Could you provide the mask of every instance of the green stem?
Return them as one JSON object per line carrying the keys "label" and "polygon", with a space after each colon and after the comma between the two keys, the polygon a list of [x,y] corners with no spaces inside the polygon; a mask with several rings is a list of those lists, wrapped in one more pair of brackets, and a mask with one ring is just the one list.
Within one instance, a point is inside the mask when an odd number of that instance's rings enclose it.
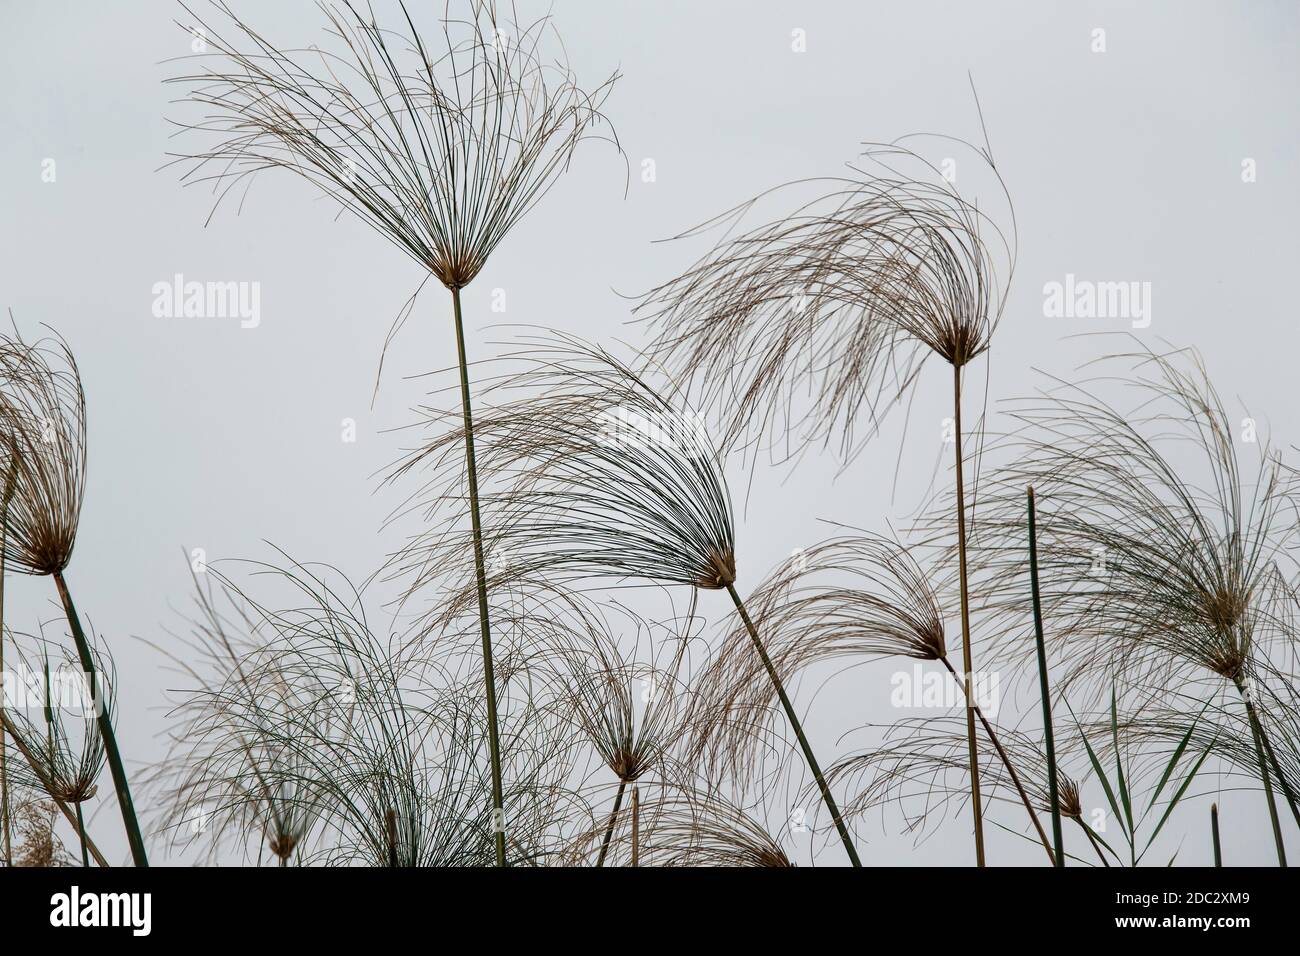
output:
{"label": "green stem", "polygon": [[[1057,866],[1057,857],[1055,856],[1027,793],[1021,783],[1020,779],[993,728],[977,704],[973,704],[973,709],[1006,769],[1035,828],[1052,865]],[[939,658],[954,679],[960,683],[959,677],[946,655]]]}
{"label": "green stem", "polygon": [[82,806],[81,802],[77,802],[75,806],[77,821],[77,828],[80,844],[83,867],[88,868],[89,862]]}
{"label": "green stem", "polygon": [[824,802],[833,819],[853,866],[860,867],[861,862],[847,829],[802,728],[801,724],[753,623],[733,584],[727,583],[727,589],[745,625],[776,692],[787,717],[794,731],[808,766],[815,779]]}
{"label": "green stem", "polygon": [[1092,830],[1081,818],[1075,817],[1076,821],[1086,834],[1089,841],[1099,857],[1104,867],[1109,868],[1110,865]]}
{"label": "green stem", "polygon": [[1036,513],[1034,492],[1031,486],[1027,492],[1030,575],[1036,646],[1040,685],[1048,776],[1048,784],[1056,865],[1062,868],[1065,864],[1062,828],[1058,802],[1058,781],[1054,742],[1050,695],[1041,608],[1036,543]]}
{"label": "green stem", "polygon": [[631,856],[630,865],[636,868],[639,864],[639,788],[634,784],[632,788],[631,813],[632,818],[631,835]]}
{"label": "green stem", "polygon": [[451,288],[461,387],[463,424],[478,599],[492,778],[496,862],[499,867],[506,866],[502,775],[497,720],[497,708],[484,559],[479,504],[469,377],[464,337],[459,288]]}
{"label": "green stem", "polygon": [[1264,751],[1263,740],[1263,732],[1253,703],[1243,683],[1238,680],[1235,684],[1244,704],[1251,728],[1261,779],[1264,785],[1279,866],[1285,868],[1287,863],[1274,792]]}
{"label": "green stem", "polygon": [[961,365],[954,364],[954,417],[957,517],[963,669],[967,704],[966,708],[971,795],[977,866],[985,866],[984,837],[973,702],[970,685],[973,670],[970,631],[963,466],[961,410]]}
{"label": "green stem", "polygon": [[[100,706],[98,710],[98,724],[105,748],[134,863],[138,867],[148,867],[148,862],[143,840],[133,805],[127,776],[120,756],[108,706]],[[91,650],[62,573],[56,571],[53,576],[75,641],[88,684],[94,693],[97,689],[96,669]]]}
{"label": "green stem", "polygon": [[1296,796],[1291,787],[1286,777],[1282,772],[1268,735],[1261,722],[1260,727],[1260,736],[1266,756],[1282,790],[1297,826],[1300,827],[1300,810],[1297,806]]}
{"label": "green stem", "polygon": [[596,865],[598,867],[602,867],[610,844],[626,787],[626,781],[620,780],[619,787],[603,840]]}
{"label": "green stem", "polygon": [[1222,859],[1219,826],[1219,818],[1217,804],[1212,803],[1211,808],[1211,822],[1214,862],[1214,867],[1222,867]]}
{"label": "green stem", "polygon": [[391,808],[386,811],[386,825],[388,848],[388,868],[395,868],[399,867],[397,848],[397,827],[395,811]]}

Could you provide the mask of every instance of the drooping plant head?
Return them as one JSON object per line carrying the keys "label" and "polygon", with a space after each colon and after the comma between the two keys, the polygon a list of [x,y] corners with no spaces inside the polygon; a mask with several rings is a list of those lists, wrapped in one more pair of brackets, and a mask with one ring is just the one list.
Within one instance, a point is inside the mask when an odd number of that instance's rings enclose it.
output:
{"label": "drooping plant head", "polygon": [[253,795],[253,805],[261,807],[260,818],[262,832],[269,850],[280,862],[287,863],[304,845],[317,821],[314,808],[301,798],[299,781],[292,767],[284,768],[273,753],[267,761],[268,766],[255,776],[256,786]]}
{"label": "drooping plant head", "polygon": [[[612,780],[627,784],[678,778],[674,749],[684,730],[690,646],[696,621],[688,615],[651,619],[606,592],[573,589],[552,581],[528,580],[498,568],[489,593],[498,686],[498,708],[507,741],[507,761],[515,734],[546,750],[544,779],[553,799],[549,837],[571,863],[590,863],[607,830]],[[435,612],[414,632],[410,650],[471,695],[478,671],[475,656],[479,639],[474,582],[461,582],[461,588],[449,587]],[[543,779],[535,767],[523,767],[537,786]]]}
{"label": "drooping plant head", "polygon": [[[860,730],[882,733],[879,743],[839,758],[826,774],[851,794],[844,807],[845,816],[860,817],[879,810],[898,812],[905,832],[915,834],[918,844],[933,835],[944,820],[959,813],[969,798],[969,747],[964,715],[948,712],[922,718],[906,717],[886,726],[866,725]],[[1010,727],[998,726],[997,735],[1036,807],[1050,813],[1049,789],[1042,741]],[[975,737],[982,774],[982,788],[990,814],[999,806],[1013,807],[1017,821],[1023,813],[1018,793],[990,738],[986,734]],[[1078,784],[1058,769],[1059,802],[1063,816],[1078,816]]]}
{"label": "drooping plant head", "polygon": [[642,826],[641,860],[643,865],[677,867],[794,867],[781,844],[758,819],[720,794],[680,787],[668,790],[647,808]]}
{"label": "drooping plant head", "polygon": [[[508,713],[513,707],[554,706],[569,693],[570,664],[576,647],[590,647],[599,632],[600,623],[587,596],[549,582],[527,580],[498,570],[488,595],[489,615],[494,624],[494,668],[499,710]],[[435,672],[441,684],[470,683],[481,669],[480,642],[476,581],[456,580],[441,590],[429,613],[407,635],[403,652]]]}
{"label": "drooping plant head", "polygon": [[873,657],[901,656],[933,661],[946,655],[943,612],[927,574],[906,547],[892,538],[864,533],[833,538],[790,556],[763,585],[754,600],[770,630],[803,635],[802,641],[846,654]]}
{"label": "drooping plant head", "polygon": [[273,739],[259,739],[250,742],[238,752],[225,755],[236,759],[227,764],[225,776],[218,772],[216,764],[209,764],[202,773],[191,775],[191,781],[201,785],[188,795],[191,800],[204,788],[208,802],[197,804],[198,816],[190,821],[192,831],[196,821],[202,824],[201,832],[209,830],[214,816],[239,839],[252,843],[261,835],[258,856],[267,851],[284,866],[296,856],[310,855],[308,843],[319,822],[316,802],[319,796],[313,785],[312,768],[291,748],[277,744]]}
{"label": "drooping plant head", "polygon": [[284,169],[310,182],[406,252],[449,288],[461,288],[472,280],[511,228],[542,198],[566,168],[579,144],[590,138],[613,138],[601,109],[618,75],[585,92],[576,82],[549,17],[526,22],[488,0],[446,4],[439,19],[424,27],[416,25],[423,12],[398,1],[399,14],[382,26],[370,3],[320,3],[325,22],[323,44],[282,50],[238,18],[224,1],[216,0],[214,18],[204,19],[186,7],[206,51],[190,59],[198,70],[169,79],[186,87],[188,101],[203,110],[200,120],[177,124],[204,144],[177,156],[188,163],[185,181],[212,183],[220,201],[264,170]]}
{"label": "drooping plant head", "polygon": [[[987,580],[975,591],[989,595],[990,627],[1004,650],[1033,653],[1033,644],[1022,640],[1029,602],[1024,488],[1033,486],[1037,504],[1039,573],[1048,638],[1066,665],[1059,687],[1088,676],[1108,690],[1113,677],[1123,685],[1182,687],[1182,681],[1213,676],[1235,683],[1248,681],[1271,644],[1295,645],[1294,606],[1284,574],[1295,537],[1294,476],[1283,467],[1253,420],[1231,420],[1194,350],[1161,353],[1147,350],[1098,360],[1092,376],[1077,384],[1058,380],[1038,397],[1016,402],[1009,412],[1018,426],[999,443],[1007,464],[984,479],[972,563]],[[1126,393],[1124,403],[1112,403],[1100,394],[1107,386]]]}
{"label": "drooping plant head", "polygon": [[[599,766],[627,784],[661,770],[681,732],[689,657],[696,619],[688,615],[672,615],[667,621],[651,620],[630,605],[612,598],[608,592],[577,590],[552,581],[532,581],[501,572],[493,580],[490,602],[496,631],[502,638],[502,697],[507,711],[515,700],[559,714],[576,748],[595,755]],[[462,671],[452,664],[458,650],[472,669],[472,643],[479,638],[473,622],[473,585],[469,582],[459,590],[449,588],[441,617],[419,633],[421,654],[446,665],[447,673]]]}
{"label": "drooping plant head", "polygon": [[[840,536],[797,552],[780,565],[746,602],[776,670],[788,681],[818,664],[841,660],[848,669],[878,658],[895,657],[935,660],[946,654],[943,613],[927,576],[905,547],[892,539],[873,535]],[[733,623],[715,655],[693,685],[690,723],[693,729],[688,761],[702,760],[712,775],[743,779],[759,764],[768,734],[777,718],[777,698],[766,671],[753,653],[745,626]]]}
{"label": "drooping plant head", "polygon": [[[1005,233],[984,207],[959,193],[949,174],[902,144],[870,146],[851,176],[798,181],[765,193],[684,234],[690,236],[725,227],[724,239],[688,271],[648,293],[635,310],[656,332],[655,354],[677,378],[690,384],[702,407],[720,415],[727,443],[769,440],[792,456],[811,443],[839,442],[841,453],[849,459],[862,447],[854,429],[877,418],[908,389],[929,353],[961,368],[986,351],[1000,318],[1015,261],[1014,214]],[[811,191],[818,195],[766,224],[740,231],[744,219],[772,194]],[[963,177],[974,178],[972,165],[982,165],[994,175],[996,200],[1010,202],[986,149],[974,164],[963,164]],[[958,142],[942,137],[945,148]]]}
{"label": "drooping plant head", "polygon": [[16,330],[10,335],[0,336],[0,487],[4,488],[6,528],[3,544],[7,568],[38,575],[61,573],[72,557],[85,487],[86,455],[86,403],[76,362],[65,341],[57,335],[28,344]]}
{"label": "drooping plant head", "polygon": [[[231,834],[280,856],[293,853],[303,862],[358,863],[378,866],[487,865],[494,859],[487,744],[482,705],[472,685],[462,686],[429,662],[401,657],[396,639],[381,639],[370,625],[365,606],[365,590],[329,566],[300,564],[282,555],[283,563],[252,563],[253,573],[280,593],[255,597],[225,574],[208,568],[222,595],[200,589],[199,611],[190,639],[204,660],[180,663],[195,682],[181,693],[171,755],[163,775],[170,804],[169,823],[183,840],[198,813],[206,832]],[[505,725],[505,757],[514,771],[506,795],[512,855],[517,860],[533,858],[542,839],[536,835],[554,797],[546,774],[559,739],[519,720]]]}
{"label": "drooping plant head", "polygon": [[38,787],[49,796],[68,804],[80,804],[93,798],[107,756],[96,718],[101,707],[111,715],[115,712],[111,661],[96,644],[91,648],[98,670],[94,686],[90,685],[77,657],[39,637],[24,641],[25,635],[17,635],[17,642],[8,649],[15,656],[7,665],[18,700],[7,700],[5,712],[17,742],[37,765],[30,772],[19,766],[19,780]]}
{"label": "drooping plant head", "polygon": [[648,775],[662,777],[672,770],[664,765],[670,761],[673,748],[685,730],[684,715],[688,689],[685,676],[691,620],[669,622],[667,635],[656,640],[656,627],[625,606],[619,606],[616,628],[611,628],[605,615],[591,614],[590,640],[572,646],[566,655],[568,692],[564,701],[575,727],[583,733],[607,770],[623,784],[633,783]]}
{"label": "drooping plant head", "polygon": [[291,739],[327,709],[314,681],[309,687],[295,686],[276,668],[277,654],[254,609],[219,578],[195,576],[195,615],[186,621],[187,634],[172,634],[161,650],[177,665],[185,684],[174,692],[177,704],[170,715],[169,756],[154,769],[151,783],[161,791],[156,802],[164,808],[160,827],[180,846],[205,840],[209,854],[215,855],[227,837],[257,858],[266,850],[283,860],[304,849],[316,821],[315,804],[322,794],[312,762],[301,757]]}
{"label": "drooping plant head", "polygon": [[[558,336],[528,341],[527,347],[498,361],[507,371],[487,378],[474,416],[489,585],[503,576],[562,581],[592,576],[719,589],[736,580],[732,508],[718,455],[691,410],[608,351],[575,338]],[[470,579],[464,556],[471,553],[456,509],[449,524],[441,512],[463,503],[460,418],[458,411],[430,408],[425,411],[436,431],[425,445],[399,465],[392,477],[420,469],[429,476],[401,513],[416,512],[431,530],[414,538],[395,563],[410,579],[412,592],[448,576],[456,583]]]}

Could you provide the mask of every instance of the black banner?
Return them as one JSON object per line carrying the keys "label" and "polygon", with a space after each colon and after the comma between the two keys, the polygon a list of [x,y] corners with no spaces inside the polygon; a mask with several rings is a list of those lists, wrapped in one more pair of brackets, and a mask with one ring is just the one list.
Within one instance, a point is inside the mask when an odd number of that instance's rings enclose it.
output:
{"label": "black banner", "polygon": [[838,937],[846,932],[846,917],[867,938],[876,932],[920,938],[932,931],[935,945],[949,945],[957,920],[983,910],[1005,939],[1048,930],[1059,939],[1138,936],[1154,939],[1278,932],[1291,923],[1297,883],[1287,871],[1272,869],[1067,870],[1003,869],[890,869],[795,871],[784,877],[735,870],[656,871],[627,869],[542,871],[532,869],[405,872],[353,869],[92,869],[0,870],[0,919],[7,942],[39,937],[106,936],[132,947],[149,942],[270,943],[280,935],[294,944],[357,942],[435,922],[458,934],[487,926],[494,939],[575,932],[632,921],[620,931],[650,932],[646,920],[716,932],[733,939],[780,929]]}

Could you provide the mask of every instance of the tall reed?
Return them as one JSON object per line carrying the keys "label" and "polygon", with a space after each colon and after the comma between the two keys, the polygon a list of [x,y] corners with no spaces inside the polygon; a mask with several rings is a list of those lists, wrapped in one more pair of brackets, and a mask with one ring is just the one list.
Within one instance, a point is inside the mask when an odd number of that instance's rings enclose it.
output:
{"label": "tall reed", "polygon": [[1214,867],[1222,867],[1222,859],[1219,828],[1219,817],[1217,803],[1211,803],[1211,823]]}
{"label": "tall reed", "polygon": [[[223,1],[214,4],[223,16],[222,30],[196,16],[213,51],[198,58],[223,65],[171,79],[190,88],[189,101],[207,110],[202,119],[182,127],[213,140],[210,148],[178,156],[189,163],[187,182],[213,182],[220,198],[260,171],[279,167],[304,179],[394,243],[448,290],[451,300],[460,383],[465,477],[479,612],[483,691],[492,769],[492,808],[497,827],[496,862],[505,866],[506,831],[497,704],[475,448],[475,432],[460,291],[478,276],[495,248],[566,170],[576,148],[606,122],[601,109],[617,75],[587,93],[578,86],[548,17],[524,23],[500,16],[491,0],[466,0],[464,15],[443,14],[433,45],[427,44],[405,4],[399,4],[404,25],[382,28],[373,14],[346,1],[339,7],[321,4],[336,50],[280,50],[238,19]],[[390,339],[410,311],[405,309],[389,334]],[[552,59],[550,39],[561,57]]]}
{"label": "tall reed", "polygon": [[[52,576],[89,686],[96,689],[99,682],[96,659],[72,599],[65,575],[75,544],[85,488],[86,448],[86,403],[76,362],[63,339],[57,337],[28,344],[16,333],[0,340],[0,429],[8,438],[6,469],[13,468],[14,488],[9,514],[9,532],[2,542],[6,563],[22,573]],[[127,778],[108,708],[99,708],[98,723],[135,866],[149,865]]]}
{"label": "tall reed", "polygon": [[[20,643],[18,634],[15,638],[16,669],[10,673],[16,687],[27,687],[27,693],[36,693],[38,700],[27,699],[2,720],[8,736],[12,737],[31,766],[37,786],[60,807],[73,806],[83,865],[89,865],[89,843],[84,824],[82,804],[94,797],[105,760],[105,746],[97,724],[97,714],[103,710],[112,715],[115,705],[112,680],[105,678],[94,685],[87,683],[70,652],[52,646],[42,635]],[[111,662],[102,660],[98,647],[93,652],[102,673]],[[56,653],[57,667],[51,669],[51,650]],[[29,712],[39,710],[39,719]]]}
{"label": "tall reed", "polygon": [[31,774],[30,780],[14,780],[11,775],[11,782],[25,784],[32,789],[37,789],[49,796],[59,812],[61,812],[74,831],[83,834],[87,851],[100,867],[108,867],[109,863],[86,831],[78,813],[50,792],[55,789],[55,784],[47,775],[39,754],[28,749],[24,743],[19,730],[12,720],[6,715],[0,715],[0,731],[6,734],[14,741],[15,747],[27,763]]}
{"label": "tall reed", "polygon": [[[957,553],[959,568],[963,677],[969,701],[972,670],[966,543],[968,515],[963,469],[962,372],[988,349],[1002,312],[1015,260],[1014,212],[1007,235],[975,201],[964,197],[922,155],[899,143],[869,146],[852,177],[799,181],[786,188],[820,189],[822,194],[769,223],[732,235],[750,211],[777,190],[770,190],[683,235],[724,228],[724,239],[685,273],[651,291],[637,308],[659,335],[652,352],[700,396],[701,405],[722,415],[726,447],[752,447],[765,441],[796,456],[811,444],[839,439],[842,455],[851,460],[862,448],[854,433],[864,419],[874,434],[885,407],[901,399],[914,383],[927,356],[937,355],[950,366],[954,430]],[[974,709],[966,707],[975,857],[981,867],[985,859]],[[997,201],[1011,205],[988,148],[978,151],[979,163],[992,173]]]}
{"label": "tall reed", "polygon": [[[1287,572],[1297,527],[1290,519],[1298,486],[1264,439],[1249,458],[1239,452],[1233,425],[1196,351],[1156,352],[1142,345],[1139,351],[1097,359],[1092,376],[1077,382],[1056,381],[1038,397],[1017,401],[1009,410],[1015,429],[998,445],[1014,463],[989,475],[978,552],[987,580],[991,630],[1009,636],[1021,626],[1027,603],[1021,569],[1008,546],[1023,539],[1024,487],[1030,485],[1053,501],[1052,515],[1038,525],[1043,604],[1067,669],[1060,685],[1091,694],[1112,684],[1179,691],[1205,681],[1234,693],[1250,726],[1257,775],[1264,792],[1279,865],[1286,861],[1273,778],[1283,779],[1258,709],[1258,699],[1269,699],[1269,680],[1287,681],[1269,659],[1300,642]],[[1123,411],[1098,393],[1101,386],[1117,382],[1134,397],[1133,411]],[[1282,793],[1299,823],[1295,791],[1287,784]]]}
{"label": "tall reed", "polygon": [[640,812],[639,789],[635,784],[632,788],[632,809],[631,858],[630,865],[636,868],[639,864],[640,830]]}
{"label": "tall reed", "polygon": [[[594,639],[574,647],[570,653],[583,659],[570,662],[568,673],[569,695],[567,707],[601,758],[619,782],[595,866],[603,866],[619,821],[619,813],[628,787],[637,792],[638,781],[654,771],[662,772],[669,751],[683,731],[681,699],[685,690],[678,678],[687,642],[675,641],[665,666],[655,667],[626,659],[614,638],[593,628],[589,632]],[[648,699],[643,708],[636,708],[634,693],[637,686],[644,687]],[[645,623],[636,619],[639,630]]]}
{"label": "tall reed", "polygon": [[1051,701],[1041,607],[1038,571],[1035,498],[1032,485],[1027,490],[1029,561],[1039,685],[1043,719],[1049,793],[1056,866],[1064,866],[1061,820],[1058,796],[1057,771],[1051,708]]}
{"label": "tall reed", "polygon": [[[647,377],[606,351],[572,337],[531,338],[525,347],[498,360],[506,367],[484,391],[486,409],[477,426],[484,442],[480,473],[493,481],[487,537],[497,553],[507,556],[511,575],[563,581],[586,578],[629,579],[660,585],[687,585],[699,591],[727,590],[742,621],[749,617],[735,588],[736,568],[732,507],[719,456],[698,419],[673,393],[660,393]],[[450,449],[460,441],[459,428],[447,413],[433,410],[430,419],[444,428],[401,464],[397,474],[419,468],[432,472],[424,492],[411,506],[429,515],[445,501]],[[770,666],[766,671],[851,861],[860,866],[858,855],[779,676]],[[447,574],[459,551],[457,537],[441,530],[421,537],[406,555],[412,570],[434,577]],[[745,626],[760,660],[766,657],[763,641],[750,622]]]}
{"label": "tall reed", "polygon": [[[237,585],[227,572],[208,566],[217,594],[202,590],[190,640],[212,660],[196,672],[196,686],[182,694],[166,781],[170,823],[179,828],[195,805],[211,807],[211,829],[268,845],[280,862],[292,855],[301,864],[392,866],[488,866],[495,863],[498,830],[493,809],[487,734],[474,680],[462,680],[432,660],[403,655],[398,635],[380,637],[370,625],[365,590],[328,565],[298,563],[281,553],[275,562],[246,562],[261,588]],[[529,713],[503,724],[505,767],[511,771],[505,796],[519,811],[507,843],[509,864],[532,862],[542,855],[545,826],[559,815],[553,775],[571,744],[554,716]]]}
{"label": "tall reed", "polygon": [[640,864],[667,867],[717,866],[735,868],[788,868],[794,865],[779,842],[762,823],[744,809],[711,788],[705,790],[683,785],[674,789],[647,808],[641,834]]}
{"label": "tall reed", "polygon": [[[888,538],[863,535],[835,538],[812,547],[787,561],[757,589],[752,604],[780,670],[796,674],[814,663],[847,658],[851,667],[873,658],[895,656],[940,662],[963,694],[965,706],[972,710],[1008,775],[1049,858],[1055,857],[1014,763],[980,705],[953,666],[947,652],[941,602],[929,584],[929,577],[904,546]],[[738,636],[733,633],[697,686],[698,714],[693,722],[700,728],[697,750],[710,746],[737,747],[741,741],[727,742],[725,737],[744,727],[738,716],[758,709],[766,690],[743,665],[737,652]],[[753,759],[752,749],[736,749],[739,759]]]}
{"label": "tall reed", "polygon": [[764,669],[794,731],[800,748],[819,789],[821,798],[829,810],[854,865],[861,865],[841,814],[796,714],[779,675],[771,660],[754,624],[732,583],[728,581],[727,589],[750,637]]}

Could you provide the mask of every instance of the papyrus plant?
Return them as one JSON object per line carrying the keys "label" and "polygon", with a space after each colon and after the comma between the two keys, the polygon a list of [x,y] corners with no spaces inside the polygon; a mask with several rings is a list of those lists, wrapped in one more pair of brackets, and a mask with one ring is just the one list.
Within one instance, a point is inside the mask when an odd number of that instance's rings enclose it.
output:
{"label": "papyrus plant", "polygon": [[[486,727],[474,688],[418,658],[399,653],[406,642],[375,633],[366,611],[365,591],[330,566],[300,564],[282,555],[283,561],[247,563],[263,587],[236,584],[227,573],[210,568],[233,613],[219,612],[217,601],[203,597],[192,640],[215,651],[212,664],[194,672],[202,678],[181,694],[167,779],[173,823],[181,827],[195,808],[208,807],[213,833],[232,832],[244,841],[266,842],[276,856],[309,864],[391,867],[486,866],[494,863],[498,831],[490,802],[492,777]],[[554,819],[557,790],[550,777],[568,743],[550,724],[528,713],[502,724],[505,766],[512,771],[505,796],[516,810],[508,843],[510,864],[536,861],[545,839],[538,834]],[[241,649],[233,660],[224,645]]]}
{"label": "papyrus plant", "polygon": [[529,22],[499,13],[492,2],[469,0],[426,27],[416,27],[421,13],[398,3],[399,14],[382,27],[372,8],[345,2],[321,5],[327,43],[302,49],[276,47],[218,1],[214,19],[194,18],[209,49],[195,58],[196,72],[174,77],[203,116],[182,126],[205,144],[182,154],[188,182],[210,182],[220,197],[248,187],[255,175],[272,169],[290,172],[328,195],[341,208],[374,228],[446,288],[451,300],[460,383],[466,491],[478,588],[483,680],[493,778],[492,807],[498,823],[495,859],[503,866],[506,854],[497,707],[481,527],[469,372],[460,291],[475,279],[506,235],[555,183],[580,143],[599,134],[606,122],[601,110],[615,76],[586,92],[566,65],[549,17]]}
{"label": "papyrus plant", "polygon": [[[784,675],[794,675],[822,662],[843,661],[848,669],[879,658],[904,658],[941,663],[952,680],[969,695],[971,686],[960,678],[949,657],[941,604],[930,583],[930,578],[905,547],[890,539],[872,535],[841,536],[809,548],[781,565],[751,597],[752,616],[765,638],[773,663]],[[735,628],[698,682],[693,702],[696,752],[723,750],[732,766],[755,762],[759,734],[746,725],[765,712],[770,688],[744,655],[744,634]],[[1029,795],[995,728],[976,699],[969,702],[1050,860],[1056,860]]]}
{"label": "papyrus plant", "polygon": [[[1261,707],[1293,682],[1274,657],[1292,653],[1297,641],[1295,601],[1288,577],[1296,531],[1294,478],[1250,419],[1241,424],[1229,417],[1197,353],[1142,351],[1100,359],[1083,381],[1054,381],[1036,397],[1014,402],[1007,411],[1015,424],[997,451],[1009,463],[989,472],[975,559],[980,566],[991,634],[1004,660],[1015,660],[1026,652],[1021,629],[1031,610],[1024,572],[1025,486],[1033,485],[1037,503],[1037,557],[1043,616],[1053,623],[1047,640],[1065,666],[1057,688],[1085,701],[1113,685],[1182,694],[1195,683],[1235,693],[1253,733],[1257,773],[1264,791],[1280,864],[1286,861],[1274,790],[1279,784],[1296,820],[1300,822],[1295,793],[1281,771]],[[1111,401],[1103,393],[1112,388],[1126,395],[1126,402]]]}
{"label": "papyrus plant", "polygon": [[[648,378],[607,351],[575,339],[555,336],[533,341],[500,361],[503,368],[484,392],[485,407],[477,426],[483,437],[482,474],[488,477],[486,543],[509,575],[566,582],[585,578],[685,586],[701,591],[725,590],[729,594],[851,860],[858,866],[857,853],[779,674],[737,591],[734,524],[730,497],[719,456],[696,415],[673,394],[659,391]],[[445,488],[456,467],[448,454],[462,438],[453,418],[435,408],[429,411],[435,430],[429,441],[402,464],[398,473],[420,469],[427,475],[424,491],[410,505],[427,513],[434,530],[414,541],[402,557],[412,574],[435,580],[454,573],[459,539],[433,518],[447,497]]]}
{"label": "papyrus plant", "polygon": [[[637,309],[658,335],[653,354],[724,422],[726,445],[759,445],[775,455],[793,458],[812,445],[836,442],[846,460],[857,454],[888,406],[911,390],[927,357],[936,356],[949,366],[952,401],[963,676],[969,686],[972,664],[966,556],[967,505],[965,499],[962,409],[963,372],[988,350],[1003,309],[1015,261],[1014,216],[989,150],[979,151],[977,163],[993,173],[995,202],[1005,205],[1009,226],[1002,230],[986,207],[958,192],[952,180],[908,147],[897,145],[870,148],[851,176],[793,182],[778,191],[813,192],[814,197],[763,225],[745,228],[744,219],[776,189],[754,198],[686,234],[726,227],[724,239],[685,273],[649,293]],[[967,708],[976,861],[985,864],[974,709]]]}
{"label": "papyrus plant", "polygon": [[[87,684],[94,688],[98,683],[96,659],[71,596],[65,575],[76,540],[85,488],[86,460],[86,403],[76,362],[63,339],[54,338],[28,343],[16,334],[0,338],[0,431],[5,437],[3,470],[14,474],[14,488],[3,545],[6,566],[21,573],[52,577],[74,640]],[[135,865],[148,866],[146,852],[108,708],[99,708],[97,719]]]}
{"label": "papyrus plant", "polygon": [[[92,648],[100,677],[97,688],[88,687],[75,659],[40,640],[33,654],[18,654],[19,673],[35,676],[40,700],[27,700],[27,706],[11,709],[6,728],[24,754],[33,762],[34,775],[41,789],[58,805],[74,807],[82,866],[89,866],[90,854],[83,805],[97,794],[99,776],[105,764],[105,746],[97,724],[96,710],[103,707],[112,717],[115,701],[99,650]],[[51,666],[51,650],[59,655]]]}

